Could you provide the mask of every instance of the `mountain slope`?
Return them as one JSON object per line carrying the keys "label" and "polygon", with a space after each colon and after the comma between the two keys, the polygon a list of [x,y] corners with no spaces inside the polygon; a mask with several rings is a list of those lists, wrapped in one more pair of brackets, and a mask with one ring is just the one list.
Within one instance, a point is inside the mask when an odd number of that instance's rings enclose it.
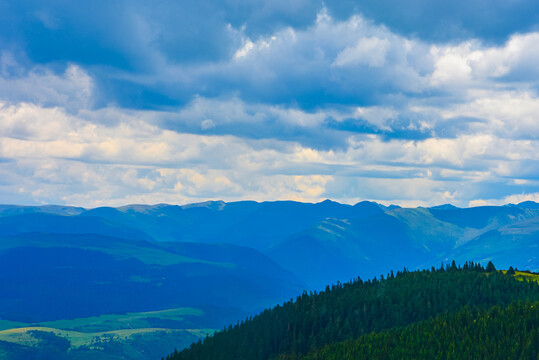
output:
{"label": "mountain slope", "polygon": [[135,228],[127,227],[108,218],[94,217],[88,217],[61,215],[35,212],[26,214],[0,217],[0,236],[5,236],[22,234],[27,233],[46,233],[85,234],[97,234],[107,236],[127,239],[148,240],[152,240],[152,238],[143,232]]}
{"label": "mountain slope", "polygon": [[380,271],[387,272],[386,264],[402,266],[406,264],[397,258],[400,254],[382,250],[389,241],[394,244],[393,249],[404,250],[405,245],[402,241],[406,235],[406,230],[403,224],[385,214],[381,214],[361,219],[342,220],[336,219],[328,219],[317,224],[311,228],[289,237],[267,250],[266,253],[279,264],[295,273],[313,287],[318,288],[338,280],[345,281],[359,274],[363,276],[370,276],[379,275]]}
{"label": "mountain slope", "polygon": [[475,261],[493,261],[505,268],[513,264],[518,264],[524,268],[535,272],[539,271],[539,217],[527,219],[491,230],[467,242],[448,254],[446,258],[450,258],[460,261],[467,259],[471,259]]}
{"label": "mountain slope", "polygon": [[[267,249],[266,253],[279,264],[295,273],[314,288],[319,288],[325,284],[337,281],[346,281],[358,274],[369,277],[388,272],[391,268],[408,266],[415,269],[429,267],[454,258],[462,263],[470,258],[477,261],[495,259],[503,265],[516,264],[520,268],[532,270],[536,269],[535,260],[528,261],[536,252],[532,247],[537,243],[536,224],[539,218],[539,212],[535,210],[506,207],[482,207],[465,209],[445,208],[394,209],[362,218],[338,219],[326,219],[307,229],[285,238]],[[512,253],[505,253],[500,249],[506,249],[509,244],[507,235],[488,240],[489,246],[480,246],[483,242],[475,240],[493,233],[508,234],[513,225],[520,229],[518,236],[511,236]]]}
{"label": "mountain slope", "polygon": [[210,306],[241,309],[241,311],[255,311],[287,298],[301,290],[300,281],[256,250],[240,248],[232,245],[186,244],[179,246],[122,239],[89,234],[44,234],[34,233],[0,238],[0,317],[11,320],[28,321],[38,321],[130,311],[135,312],[190,306]]}
{"label": "mountain slope", "polygon": [[84,212],[86,210],[81,207],[66,206],[60,205],[52,205],[32,206],[10,205],[0,205],[0,216],[8,216],[25,214],[36,213],[41,213],[70,216],[74,215],[78,215]]}

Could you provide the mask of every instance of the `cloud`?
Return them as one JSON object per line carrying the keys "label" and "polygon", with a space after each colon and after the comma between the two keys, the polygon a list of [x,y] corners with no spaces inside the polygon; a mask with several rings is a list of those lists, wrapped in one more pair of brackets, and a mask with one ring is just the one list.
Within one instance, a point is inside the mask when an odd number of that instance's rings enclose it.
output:
{"label": "cloud", "polygon": [[45,106],[60,106],[75,111],[82,109],[92,107],[93,95],[95,87],[93,79],[89,76],[87,72],[77,65],[72,64],[68,65],[60,75],[57,75],[47,68],[41,67],[36,67],[27,72],[15,61],[10,53],[1,53],[0,58],[0,100],[14,103],[27,102]]}
{"label": "cloud", "polygon": [[505,203],[507,203],[518,204],[522,202],[529,201],[539,202],[539,193],[530,193],[528,194],[516,194],[508,196],[504,198]]}
{"label": "cloud", "polygon": [[354,47],[347,47],[338,54],[332,65],[340,67],[361,64],[365,64],[371,67],[380,67],[384,65],[386,60],[386,55],[390,44],[388,39],[380,39],[376,37],[372,37],[368,38],[361,38]]}
{"label": "cloud", "polygon": [[15,3],[4,4],[0,10],[0,39],[3,43],[22,47],[32,60],[38,63],[61,62],[74,62],[86,65],[95,64],[132,69],[147,69],[159,64],[159,56],[171,63],[183,63],[197,61],[214,61],[231,55],[231,50],[241,40],[226,30],[229,25],[236,29],[242,29],[249,38],[265,37],[284,28],[302,30],[312,25],[320,12],[326,9],[328,14],[339,21],[345,21],[358,14],[400,35],[438,43],[460,41],[475,38],[501,44],[515,33],[525,33],[537,29],[537,5],[533,0],[503,1],[460,0],[447,3],[436,3],[426,0],[360,2],[353,0],[335,2],[313,1],[271,1],[203,0],[192,2],[161,1],[156,5],[137,0],[96,1],[86,4],[72,4],[57,0],[52,0],[45,3],[32,0],[22,0]]}
{"label": "cloud", "polygon": [[[250,198],[257,200],[288,199],[315,201],[331,198],[347,202],[366,199],[400,203],[430,205],[451,200],[458,204],[477,195],[506,196],[505,191],[538,192],[537,175],[528,171],[535,168],[537,141],[505,139],[486,134],[470,135],[442,139],[432,138],[414,140],[388,139],[381,134],[353,135],[348,138],[346,147],[322,149],[276,138],[254,138],[225,135],[190,134],[168,130],[154,124],[160,121],[151,117],[168,116],[159,112],[126,112],[121,109],[96,110],[73,114],[57,108],[45,108],[29,104],[20,104],[0,107],[0,155],[5,161],[0,163],[3,182],[0,186],[0,194],[6,198],[28,203],[62,202],[85,206],[117,205],[133,202],[188,202],[219,198],[229,200]],[[116,123],[108,122],[98,123],[91,120],[101,116],[111,116],[119,119]],[[314,125],[307,120],[304,125]]]}
{"label": "cloud", "polygon": [[[422,90],[422,74],[430,65],[424,58],[411,55],[416,46],[424,46],[415,41],[408,41],[357,15],[343,22],[336,22],[322,7],[313,22],[301,27],[276,27],[272,32],[254,35],[246,24],[238,26],[213,19],[214,15],[202,19],[198,16],[191,16],[192,9],[159,7],[150,9],[136,3],[113,23],[108,23],[106,19],[92,19],[92,32],[104,37],[97,43],[86,38],[85,21],[74,21],[83,15],[77,10],[72,17],[58,16],[61,20],[69,23],[55,30],[31,29],[40,36],[28,36],[26,55],[36,63],[74,63],[90,68],[99,89],[96,105],[103,106],[113,103],[122,106],[142,108],[163,105],[180,105],[190,101],[196,94],[206,97],[237,95],[248,101],[288,104],[296,102],[305,108],[330,102],[354,101],[370,102],[387,92],[417,92]],[[111,16],[117,11],[101,4],[103,12]],[[190,18],[184,24],[171,13]],[[50,50],[43,49],[46,43],[54,40]],[[81,40],[76,45],[70,42],[75,38]],[[177,23],[190,28],[183,31]],[[32,45],[34,41],[36,46],[34,56]],[[374,66],[378,71],[370,73]],[[68,33],[70,38],[62,39]]]}
{"label": "cloud", "polygon": [[[31,203],[58,202],[88,206],[125,204],[131,202],[188,202],[219,198],[226,200],[251,199],[260,200],[293,199],[314,202],[328,197],[348,203],[366,199],[403,204],[429,205],[451,202],[466,206],[471,200],[502,201],[515,194],[538,194],[537,154],[539,130],[536,115],[539,111],[538,34],[526,20],[521,25],[502,18],[503,29],[486,31],[469,22],[468,14],[452,5],[436,5],[418,0],[408,3],[419,15],[434,7],[432,19],[416,17],[416,31],[391,8],[382,21],[377,6],[350,2],[342,6],[305,1],[246,2],[206,0],[182,4],[165,1],[152,7],[140,2],[95,2],[92,6],[16,4],[0,16],[0,45],[5,45],[0,61],[0,195],[5,201]],[[502,14],[508,7],[495,0],[488,14]],[[470,0],[463,8],[480,8],[482,3]],[[448,31],[442,31],[435,19],[446,21]],[[29,5],[34,7],[27,17],[21,17]]]}
{"label": "cloud", "polygon": [[534,193],[524,193],[508,195],[501,199],[481,199],[471,200],[467,205],[471,207],[482,206],[499,206],[509,204],[518,204],[522,202],[529,201],[539,202],[539,191]]}
{"label": "cloud", "polygon": [[459,41],[475,38],[481,39],[491,43],[501,43],[514,33],[521,33],[536,30],[539,18],[537,2],[524,0],[514,1],[495,0],[486,2],[479,0],[459,0],[448,2],[434,2],[427,0],[385,0],[366,2],[351,0],[335,2],[327,2],[330,13],[339,19],[347,19],[351,13],[361,13],[365,16],[379,23],[383,23],[394,32],[407,36],[413,36],[429,42],[444,42]]}
{"label": "cloud", "polygon": [[[117,25],[126,25],[121,29],[103,27],[112,35],[102,44],[118,50],[124,49],[131,65],[122,65],[111,62],[93,63],[70,57],[63,61],[75,61],[79,66],[69,68],[82,70],[85,65],[91,71],[94,87],[93,104],[98,107],[116,106],[143,109],[168,109],[187,105],[197,97],[213,99],[235,97],[250,103],[277,104],[285,106],[295,106],[307,111],[335,105],[371,107],[376,106],[394,107],[403,112],[402,107],[418,100],[440,102],[441,97],[446,104],[466,101],[468,91],[490,89],[494,86],[514,90],[515,81],[522,82],[521,88],[534,88],[538,79],[535,64],[539,59],[539,53],[533,49],[538,35],[533,32],[511,36],[505,43],[490,45],[478,40],[470,39],[457,43],[431,43],[391,31],[386,27],[358,14],[340,20],[331,16],[331,10],[321,6],[311,22],[304,22],[299,26],[270,26],[271,31],[262,33],[249,31],[249,22],[224,22],[226,11],[214,19],[217,13],[195,25],[195,17],[182,26],[190,25],[189,31],[168,31],[168,27],[178,21],[172,14],[184,17],[199,6],[213,9],[217,4],[204,1],[192,8],[178,8],[166,2],[163,6],[149,9],[137,3],[125,14],[121,15]],[[197,29],[209,20],[212,26],[203,29],[219,34],[220,38],[204,37],[203,41],[212,41],[227,49],[219,50],[219,55],[192,55],[199,51],[212,48],[197,40],[196,46],[183,44],[183,39],[193,41],[204,34]],[[171,52],[163,43],[169,43],[180,48],[176,52]],[[281,5],[275,5],[270,11],[283,11]],[[135,39],[127,44],[120,35]],[[94,53],[105,54],[106,50],[96,48]],[[96,27],[100,27],[105,20],[96,21]],[[41,67],[37,66],[27,71],[36,72]],[[105,8],[113,13],[118,9]],[[66,29],[54,30],[64,33]],[[25,97],[20,93],[13,96]],[[57,70],[53,74],[60,75]]]}
{"label": "cloud", "polygon": [[343,21],[338,21],[322,9],[314,23],[302,28],[281,28],[269,34],[251,38],[247,30],[228,25],[225,32],[235,39],[230,45],[229,53],[211,61],[177,63],[157,50],[153,50],[159,59],[154,70],[133,74],[111,70],[95,70],[98,84],[106,88],[105,98],[113,100],[117,105],[137,108],[184,106],[198,96],[211,99],[236,97],[251,103],[278,104],[285,106],[296,106],[308,111],[337,104],[347,106],[358,105],[363,107],[382,106],[402,109],[406,104],[434,102],[438,107],[441,101],[446,105],[465,102],[474,92],[495,89],[500,91],[531,90],[537,87],[539,79],[535,65],[539,59],[533,44],[537,42],[537,33],[513,35],[504,43],[492,45],[473,39],[455,43],[430,43],[395,33],[359,15],[355,15]]}
{"label": "cloud", "polygon": [[[294,102],[304,109],[310,109],[322,106],[328,103],[355,103],[364,104],[379,101],[389,95],[397,93],[421,93],[429,83],[425,75],[433,65],[429,60],[428,47],[419,42],[405,39],[388,31],[383,27],[375,25],[360,16],[354,16],[344,22],[337,22],[322,10],[314,24],[307,28],[298,30],[291,28],[282,29],[266,37],[245,40],[243,46],[238,49],[235,57],[214,67],[198,69],[201,82],[214,81],[222,88],[235,91],[242,99],[255,102],[289,104]],[[426,52],[426,56],[416,56],[412,53],[422,50]]]}
{"label": "cloud", "polygon": [[486,46],[475,40],[466,41],[454,46],[433,46],[430,51],[435,60],[435,70],[431,76],[431,85],[436,86],[456,86],[462,88],[472,86],[491,85],[495,82],[502,84],[508,84],[518,82],[537,83],[539,73],[534,65],[539,59],[539,54],[534,45],[539,39],[539,32],[512,35],[507,42],[499,46]]}

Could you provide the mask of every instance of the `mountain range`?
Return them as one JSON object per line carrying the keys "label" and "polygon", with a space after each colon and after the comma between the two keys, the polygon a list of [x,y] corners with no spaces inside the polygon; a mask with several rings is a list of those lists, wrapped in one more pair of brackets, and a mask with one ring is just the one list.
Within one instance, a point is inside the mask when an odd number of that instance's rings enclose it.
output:
{"label": "mountain range", "polygon": [[[500,267],[516,266],[520,270],[539,271],[539,204],[532,202],[495,206],[460,208],[448,204],[429,208],[403,208],[368,202],[349,205],[328,200],[315,204],[288,201],[264,202],[245,201],[228,203],[215,201],[179,206],[164,204],[85,209],[81,207],[0,205],[0,329],[12,327],[9,322],[30,326],[66,319],[85,319],[106,314],[140,313],[191,307],[211,316],[195,317],[189,329],[218,329],[231,322],[292,298],[303,291],[321,289],[330,284],[357,278],[371,278],[398,268],[425,269],[455,260],[460,264],[470,260],[483,263],[492,261]],[[165,326],[162,320],[151,320],[167,328],[185,329],[185,322]]]}

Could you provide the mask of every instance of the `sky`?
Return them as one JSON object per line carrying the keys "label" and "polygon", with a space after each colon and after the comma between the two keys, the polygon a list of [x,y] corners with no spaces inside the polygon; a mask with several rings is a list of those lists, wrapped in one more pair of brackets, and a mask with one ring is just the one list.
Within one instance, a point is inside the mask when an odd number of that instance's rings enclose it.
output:
{"label": "sky", "polygon": [[0,0],[0,203],[25,204],[63,204],[90,207],[164,203],[181,204],[211,200],[290,200],[317,202],[327,198],[349,204],[365,200],[404,206],[428,206],[450,203],[460,206],[497,205],[539,199],[539,3],[535,0],[463,0],[445,1],[419,0],[338,1],[296,0],[201,0],[157,1],[123,0],[65,1]]}

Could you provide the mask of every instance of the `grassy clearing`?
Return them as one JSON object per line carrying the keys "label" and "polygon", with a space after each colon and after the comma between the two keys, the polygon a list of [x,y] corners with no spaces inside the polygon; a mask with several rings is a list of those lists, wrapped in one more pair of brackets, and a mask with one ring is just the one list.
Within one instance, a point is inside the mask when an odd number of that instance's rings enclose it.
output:
{"label": "grassy clearing", "polygon": [[[515,271],[515,274],[513,275],[517,280],[522,281],[526,280],[529,281],[534,281],[539,283],[539,274],[534,273],[530,273],[521,271]],[[502,271],[505,275],[507,272],[507,270],[502,270]]]}
{"label": "grassy clearing", "polygon": [[526,272],[516,271],[515,275],[514,275],[518,280],[523,281],[525,280],[538,282],[539,284],[539,274],[528,273]]}

